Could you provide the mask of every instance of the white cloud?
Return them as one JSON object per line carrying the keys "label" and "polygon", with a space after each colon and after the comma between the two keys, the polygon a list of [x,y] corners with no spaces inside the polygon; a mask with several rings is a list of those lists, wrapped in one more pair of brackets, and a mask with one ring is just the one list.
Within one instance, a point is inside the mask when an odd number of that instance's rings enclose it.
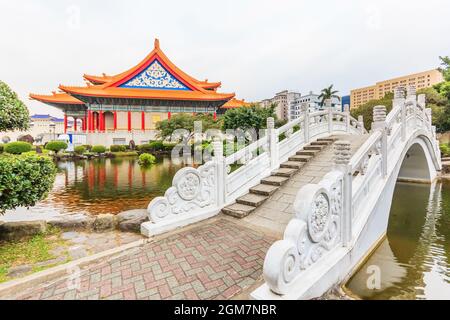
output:
{"label": "white cloud", "polygon": [[119,73],[136,64],[152,49],[154,36],[160,38],[162,48],[173,61],[193,76],[223,83],[222,92],[236,92],[238,96],[250,100],[257,100],[271,96],[277,91],[286,88],[301,91],[318,90],[332,83],[345,95],[352,88],[371,84],[376,81],[439,66],[438,55],[450,55],[450,42],[444,37],[450,32],[450,2],[443,0],[396,2],[384,0],[376,1],[277,1],[273,0],[221,1],[150,1],[24,0],[19,2],[0,0],[0,27],[2,31],[0,46],[0,79],[8,83],[27,102],[32,112],[59,114],[56,110],[34,101],[27,101],[29,92],[49,93],[60,84],[83,84],[82,74]]}

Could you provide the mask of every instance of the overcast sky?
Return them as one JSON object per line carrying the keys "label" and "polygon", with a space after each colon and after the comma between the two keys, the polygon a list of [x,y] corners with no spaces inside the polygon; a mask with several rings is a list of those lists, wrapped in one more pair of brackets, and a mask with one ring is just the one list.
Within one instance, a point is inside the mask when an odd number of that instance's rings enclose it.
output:
{"label": "overcast sky", "polygon": [[450,0],[409,1],[349,1],[291,1],[259,0],[221,1],[129,0],[125,1],[87,0],[0,0],[0,78],[13,88],[30,108],[32,113],[60,115],[57,109],[27,99],[30,92],[47,94],[56,89],[59,84],[72,85],[84,85],[82,74],[120,73],[137,64],[153,49],[153,39],[158,36],[162,48],[171,60],[183,70],[196,78],[223,82],[221,92],[235,92],[239,98],[255,101],[270,97],[278,91],[285,89],[295,90],[304,94],[334,84],[343,96],[352,88],[370,85],[380,80],[439,67],[438,55],[450,55]]}

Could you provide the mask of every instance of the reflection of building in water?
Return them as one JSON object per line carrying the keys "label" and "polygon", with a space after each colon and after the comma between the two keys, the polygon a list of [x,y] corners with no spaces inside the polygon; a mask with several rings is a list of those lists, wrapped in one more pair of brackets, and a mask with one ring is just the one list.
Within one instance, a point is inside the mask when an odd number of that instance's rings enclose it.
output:
{"label": "reflection of building in water", "polygon": [[[357,273],[352,278],[346,286],[355,294],[366,299],[420,299],[425,298],[429,299],[450,297],[450,287],[445,279],[449,279],[448,258],[444,248],[445,240],[445,235],[438,233],[436,227],[442,217],[442,184],[438,182],[431,185],[425,185],[398,183],[395,191],[388,230],[388,237]],[[381,290],[370,290],[367,286],[367,280],[371,275],[366,272],[371,265],[379,266],[381,270]]]}

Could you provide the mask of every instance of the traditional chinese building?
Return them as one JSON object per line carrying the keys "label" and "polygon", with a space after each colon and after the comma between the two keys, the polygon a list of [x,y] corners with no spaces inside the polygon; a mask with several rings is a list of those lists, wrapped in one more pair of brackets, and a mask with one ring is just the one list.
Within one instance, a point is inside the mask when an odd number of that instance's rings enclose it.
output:
{"label": "traditional chinese building", "polygon": [[71,133],[86,134],[87,139],[86,143],[107,145],[116,144],[125,144],[132,140],[139,144],[154,139],[156,123],[169,118],[175,113],[210,113],[215,115],[233,106],[244,105],[244,101],[234,100],[235,93],[220,93],[216,90],[221,86],[221,82],[211,82],[198,80],[185,73],[172,63],[160,48],[158,39],[156,38],[153,51],[142,61],[131,69],[114,76],[104,74],[100,76],[83,75],[88,82],[88,86],[76,87],[59,85],[60,92],[55,92],[51,95],[30,94],[30,98],[55,107],[64,112],[64,121],[65,131],[68,130],[68,118],[73,118],[73,128]]}

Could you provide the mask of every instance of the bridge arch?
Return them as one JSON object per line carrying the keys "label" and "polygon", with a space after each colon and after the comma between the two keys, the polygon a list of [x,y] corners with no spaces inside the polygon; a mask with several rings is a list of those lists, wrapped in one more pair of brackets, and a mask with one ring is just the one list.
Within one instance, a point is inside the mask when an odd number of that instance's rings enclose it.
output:
{"label": "bridge arch", "polygon": [[425,183],[430,183],[434,181],[437,175],[437,171],[440,170],[439,160],[433,146],[428,134],[422,130],[417,130],[417,132],[411,136],[401,154],[392,175],[396,176],[396,181],[418,182]]}

